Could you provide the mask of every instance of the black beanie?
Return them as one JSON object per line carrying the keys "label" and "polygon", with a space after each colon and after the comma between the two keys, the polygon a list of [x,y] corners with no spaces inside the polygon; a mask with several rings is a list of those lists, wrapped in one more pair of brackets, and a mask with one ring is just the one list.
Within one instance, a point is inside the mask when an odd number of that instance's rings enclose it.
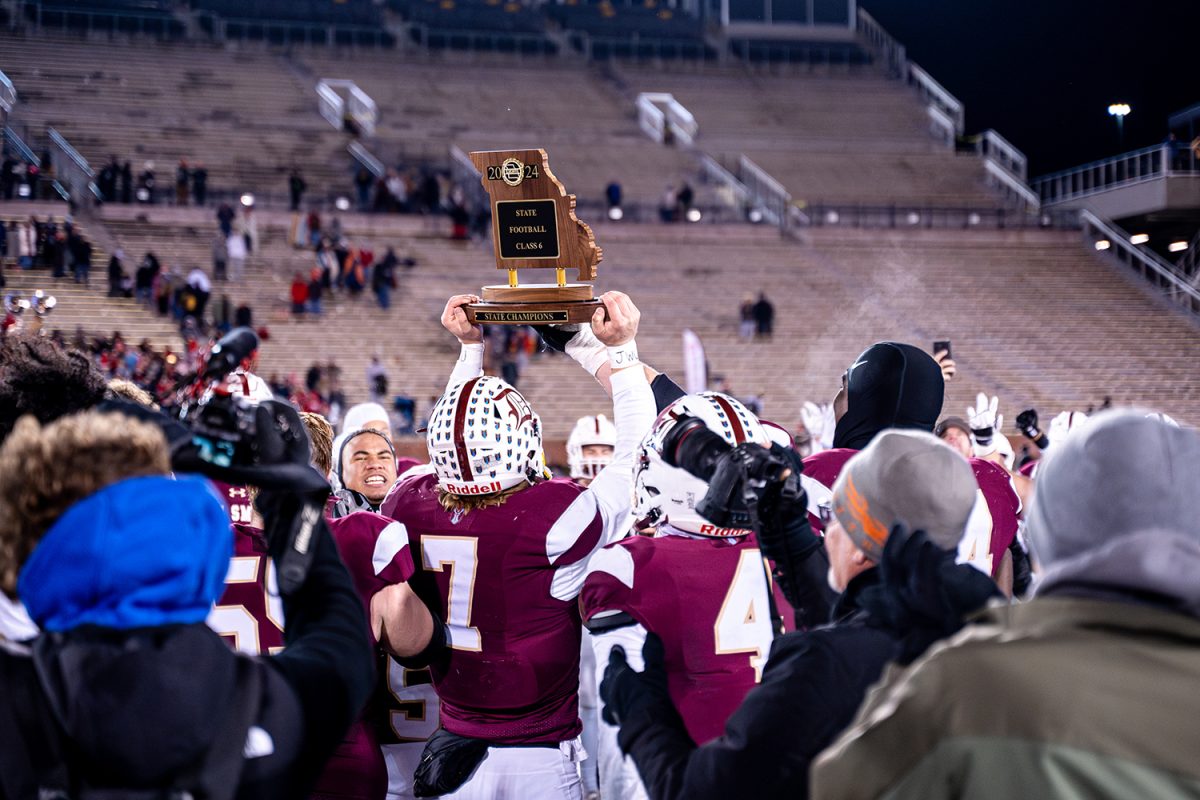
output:
{"label": "black beanie", "polygon": [[890,428],[908,428],[932,432],[942,409],[944,394],[944,381],[940,366],[928,353],[912,345],[893,342],[879,342],[861,353],[847,372],[847,413],[837,422],[833,444],[835,448],[864,449],[880,431]]}

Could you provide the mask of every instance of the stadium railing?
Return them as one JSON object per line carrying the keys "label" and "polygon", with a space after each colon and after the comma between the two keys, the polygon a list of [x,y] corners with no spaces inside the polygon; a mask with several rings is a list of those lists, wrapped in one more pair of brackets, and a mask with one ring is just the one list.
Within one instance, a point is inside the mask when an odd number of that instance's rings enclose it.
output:
{"label": "stadium railing", "polygon": [[805,209],[813,227],[835,227],[901,229],[1032,229],[1036,228],[1077,229],[1080,225],[1078,213],[1074,211],[1034,212],[993,207],[937,206],[926,205],[810,204]]}
{"label": "stadium railing", "polygon": [[94,181],[95,174],[85,158],[54,128],[48,128],[46,133],[55,170],[54,175],[76,205],[85,214],[103,197]]}
{"label": "stadium railing", "polygon": [[490,52],[543,56],[556,55],[559,49],[555,43],[541,34],[512,31],[501,31],[475,30],[464,28],[440,28],[413,22],[409,27],[410,37],[415,43],[434,50],[478,50]]}
{"label": "stadium railing", "polygon": [[77,31],[85,35],[102,34],[134,34],[163,39],[179,39],[185,36],[185,27],[166,10],[158,11],[130,8],[94,8],[67,3],[44,3],[39,0],[25,0],[22,4],[26,20],[37,28],[51,28]]}
{"label": "stadium railing", "polygon": [[1195,314],[1200,314],[1200,291],[1183,272],[1152,251],[1131,243],[1129,234],[1112,223],[1084,209],[1080,214],[1085,242],[1091,247],[1118,263],[1136,272],[1155,287],[1167,298],[1177,305]]}
{"label": "stadium railing", "polygon": [[339,23],[315,23],[296,20],[278,20],[225,17],[211,11],[200,11],[197,15],[200,28],[218,41],[229,39],[260,41],[273,45],[292,46],[312,45],[321,46],[352,46],[378,48],[389,48],[395,46],[395,37],[381,26]]}
{"label": "stadium railing", "polygon": [[1035,178],[1031,183],[1044,204],[1055,204],[1093,195],[1100,192],[1179,174],[1195,174],[1200,172],[1200,159],[1181,142],[1174,150],[1166,143],[1140,149]]}

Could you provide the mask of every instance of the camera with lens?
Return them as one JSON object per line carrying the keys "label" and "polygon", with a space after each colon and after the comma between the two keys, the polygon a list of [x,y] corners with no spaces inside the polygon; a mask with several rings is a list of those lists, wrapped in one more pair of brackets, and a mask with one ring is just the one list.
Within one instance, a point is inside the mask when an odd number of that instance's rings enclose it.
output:
{"label": "camera with lens", "polygon": [[679,468],[708,483],[707,493],[696,505],[696,511],[718,527],[747,528],[752,526],[753,517],[746,501],[755,502],[769,485],[782,481],[786,476],[786,470],[795,467],[770,449],[754,445],[730,446],[722,436],[708,429],[704,422],[696,417],[682,416],[665,437],[662,446],[662,458],[666,463]]}

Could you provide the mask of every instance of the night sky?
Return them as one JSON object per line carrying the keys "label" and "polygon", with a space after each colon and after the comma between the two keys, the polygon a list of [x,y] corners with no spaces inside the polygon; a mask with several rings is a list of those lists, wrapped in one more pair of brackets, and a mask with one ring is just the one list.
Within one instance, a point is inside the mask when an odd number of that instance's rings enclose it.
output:
{"label": "night sky", "polygon": [[[1168,114],[1200,102],[1200,0],[880,0],[860,0],[860,4],[906,47],[909,55],[966,105],[968,134],[994,128],[1029,156],[1031,177],[1163,141]],[[1125,119],[1124,145],[1119,144],[1116,121],[1106,113],[1109,103],[1130,103],[1133,112]]]}

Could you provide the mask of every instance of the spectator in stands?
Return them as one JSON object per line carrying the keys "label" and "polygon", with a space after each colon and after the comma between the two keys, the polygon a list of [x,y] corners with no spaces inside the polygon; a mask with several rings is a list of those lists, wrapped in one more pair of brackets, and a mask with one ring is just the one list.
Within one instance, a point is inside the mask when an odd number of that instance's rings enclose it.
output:
{"label": "spectator in stands", "polygon": [[187,285],[192,291],[196,299],[194,314],[198,322],[203,320],[205,308],[211,294],[212,286],[208,274],[202,269],[198,267],[190,271],[187,280]]}
{"label": "spectator in stands", "polygon": [[213,237],[211,245],[211,250],[213,265],[213,271],[214,279],[222,282],[227,279],[227,272],[228,250],[227,237],[218,232]]}
{"label": "spectator in stands", "polygon": [[668,186],[664,191],[660,204],[660,218],[662,222],[672,222],[678,220],[678,198],[676,190],[673,186]]}
{"label": "spectator in stands", "polygon": [[620,207],[622,200],[622,187],[620,183],[614,180],[608,184],[605,190],[606,201],[609,209]]}
{"label": "spectator in stands", "polygon": [[299,210],[303,195],[307,187],[306,183],[298,170],[294,167],[289,174],[288,183],[290,202],[290,210],[295,212]]}
{"label": "spectator in stands", "polygon": [[207,170],[202,162],[196,162],[195,166],[192,172],[192,193],[195,206],[205,206],[207,195]]}
{"label": "spectator in stands", "polygon": [[393,248],[389,247],[384,258],[374,267],[372,277],[372,287],[380,307],[386,310],[390,307],[390,291],[396,287],[395,269],[398,263]]}
{"label": "spectator in stands", "polygon": [[124,204],[129,204],[133,202],[133,181],[131,163],[127,160],[122,164],[120,175],[120,202]]}
{"label": "spectator in stands", "polygon": [[307,285],[308,297],[308,310],[315,315],[319,315],[322,313],[321,300],[324,289],[321,279],[321,273],[319,269],[315,267],[311,269],[309,281]]}
{"label": "spectator in stands", "polygon": [[216,215],[221,233],[227,238],[232,235],[233,229],[233,222],[236,215],[233,209],[228,203],[222,202],[218,208]]}
{"label": "spectator in stands", "polygon": [[189,191],[190,171],[187,163],[185,159],[180,159],[175,175],[175,201],[177,206],[186,206],[188,203]]}
{"label": "spectator in stands", "polygon": [[117,202],[117,183],[120,172],[120,166],[115,155],[110,157],[110,161],[102,169],[97,179],[97,186],[104,202]]}
{"label": "spectator in stands", "polygon": [[122,262],[124,255],[123,251],[119,247],[111,255],[107,270],[107,274],[109,287],[108,292],[108,297],[118,297],[123,296],[123,289],[122,285],[125,274]]}
{"label": "spectator in stands", "polygon": [[153,161],[146,161],[143,169],[138,178],[137,198],[139,203],[148,204],[153,204],[155,199],[154,196],[156,180]]}
{"label": "spectator in stands", "polygon": [[135,273],[135,289],[137,300],[145,305],[149,306],[154,282],[161,270],[161,264],[153,252],[147,252],[144,258]]}
{"label": "spectator in stands", "polygon": [[762,340],[770,340],[773,332],[773,326],[774,308],[763,291],[759,296],[758,300],[753,307],[753,312],[756,328],[756,338]]}
{"label": "spectator in stands", "polygon": [[24,270],[32,269],[34,262],[34,256],[37,251],[37,241],[36,222],[31,216],[30,221],[14,222],[16,245],[14,251],[16,255],[18,266]]}
{"label": "spectator in stands", "polygon": [[320,270],[322,284],[325,289],[332,288],[335,276],[340,271],[337,267],[338,263],[336,254],[333,249],[333,242],[326,236],[321,240],[315,255],[317,269]]}
{"label": "spectator in stands", "polygon": [[227,294],[222,293],[214,305],[213,322],[218,334],[222,335],[231,331],[233,311],[231,300]]}
{"label": "spectator in stands", "polygon": [[92,253],[92,245],[74,229],[70,233],[67,243],[67,247],[72,259],[75,283],[88,284]]}
{"label": "spectator in stands", "polygon": [[16,170],[18,162],[7,150],[4,153],[3,161],[0,165],[0,195],[5,200],[10,202],[13,198],[16,181]]}
{"label": "spectator in stands", "polygon": [[358,208],[359,212],[366,212],[370,210],[370,205],[371,199],[370,192],[375,183],[375,179],[371,172],[365,167],[360,167],[357,172],[354,178],[354,183],[357,194]]}
{"label": "spectator in stands", "polygon": [[[388,374],[378,355],[373,355],[366,371],[366,378],[371,402],[383,404],[387,396]],[[379,391],[379,387],[384,387],[384,391]]]}
{"label": "spectator in stands", "polygon": [[245,261],[247,253],[246,241],[243,234],[231,234],[226,240],[229,270],[232,281],[239,282],[243,279]]}
{"label": "spectator in stands", "polygon": [[257,216],[254,212],[254,206],[243,206],[240,226],[242,234],[245,239],[246,251],[249,254],[258,252],[260,241],[259,243],[258,223]]}
{"label": "spectator in stands", "polygon": [[311,210],[306,217],[307,245],[314,248],[319,246],[322,240],[321,227],[321,218],[316,210]]}
{"label": "spectator in stands", "polygon": [[[8,233],[11,223],[7,225],[0,219],[0,270],[3,269],[8,253]],[[4,285],[0,283],[0,289]]]}
{"label": "spectator in stands", "polygon": [[754,312],[755,302],[753,295],[748,293],[743,296],[741,304],[739,308],[739,335],[741,339],[749,340],[753,337],[756,327]]}
{"label": "spectator in stands", "polygon": [[685,218],[693,206],[694,198],[694,191],[688,182],[684,180],[678,192],[678,207],[680,215]]}
{"label": "spectator in stands", "polygon": [[292,314],[298,318],[302,318],[306,310],[306,304],[308,300],[308,285],[300,272],[295,272],[293,278],[290,291],[292,304]]}
{"label": "spectator in stands", "polygon": [[423,209],[426,213],[435,214],[441,210],[441,187],[436,175],[431,171],[426,171],[423,175],[421,186],[421,201]]}
{"label": "spectator in stands", "polygon": [[234,327],[253,327],[253,315],[252,308],[247,304],[244,303],[236,307],[234,314]]}

